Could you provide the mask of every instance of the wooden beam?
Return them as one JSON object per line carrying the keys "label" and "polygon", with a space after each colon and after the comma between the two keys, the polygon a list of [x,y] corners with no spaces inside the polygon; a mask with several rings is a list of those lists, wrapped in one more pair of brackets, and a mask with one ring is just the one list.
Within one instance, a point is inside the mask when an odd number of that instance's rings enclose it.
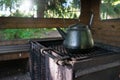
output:
{"label": "wooden beam", "polygon": [[4,45],[8,46],[11,45],[9,46],[14,45],[22,45],[29,44],[29,41],[33,40],[36,41],[42,41],[51,40],[55,40],[56,38],[59,39],[63,39],[60,37],[56,37],[50,38],[51,37],[47,38],[42,38],[30,39],[19,39],[15,40],[17,39],[13,40],[10,40],[0,41],[0,46],[6,46]]}
{"label": "wooden beam", "polygon": [[12,60],[19,59],[24,59],[29,58],[29,53],[27,52],[16,52],[18,53],[14,53],[8,54],[10,53],[6,54],[1,54],[0,57],[0,61]]}
{"label": "wooden beam", "polygon": [[8,40],[0,41],[0,46],[9,45],[17,45],[22,44],[20,45],[24,44],[28,44],[29,42],[29,40],[27,39],[18,39],[16,40]]}
{"label": "wooden beam", "polygon": [[66,27],[70,25],[71,24],[73,24],[79,21],[76,19],[65,19],[51,18],[24,18],[10,17],[0,17],[0,29],[13,28],[46,28],[61,27]]}
{"label": "wooden beam", "polygon": [[91,6],[91,0],[81,0],[81,9],[80,22],[86,24],[88,24],[90,19]]}
{"label": "wooden beam", "polygon": [[13,45],[5,46],[7,45],[1,46],[0,47],[0,54],[12,53],[19,52],[29,51],[29,49],[30,45],[28,44],[23,44],[21,45]]}

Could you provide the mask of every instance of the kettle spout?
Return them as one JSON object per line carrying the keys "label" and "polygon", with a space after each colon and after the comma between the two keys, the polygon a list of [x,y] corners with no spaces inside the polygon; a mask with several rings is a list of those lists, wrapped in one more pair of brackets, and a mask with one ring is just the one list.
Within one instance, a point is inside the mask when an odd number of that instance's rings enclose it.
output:
{"label": "kettle spout", "polygon": [[66,36],[66,34],[63,30],[58,27],[56,28],[63,38],[64,40]]}

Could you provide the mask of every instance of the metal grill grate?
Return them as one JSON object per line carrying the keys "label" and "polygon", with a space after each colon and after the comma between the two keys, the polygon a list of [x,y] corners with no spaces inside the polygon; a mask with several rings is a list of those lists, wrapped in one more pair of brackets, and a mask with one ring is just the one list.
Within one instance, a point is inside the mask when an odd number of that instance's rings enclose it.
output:
{"label": "metal grill grate", "polygon": [[[59,39],[61,40],[56,39],[54,40],[50,40],[34,41],[30,41],[31,48],[30,49],[31,53],[30,51],[30,59],[29,57],[30,61],[29,60],[30,64],[30,71],[32,80],[50,80],[48,79],[50,75],[48,74],[51,74],[47,71],[49,71],[48,65],[49,63],[49,59],[45,57],[47,56],[51,58],[55,61],[57,60],[57,62],[54,63],[58,63],[58,60],[60,61],[60,65],[62,61],[62,65],[65,64],[69,64],[69,60],[70,61],[73,61],[74,59],[74,62],[90,58],[93,58],[99,56],[97,57],[101,56],[105,57],[105,55],[108,55],[118,53],[116,52],[120,50],[120,49],[115,48],[108,46],[110,47],[105,47],[107,46],[100,44],[99,46],[98,44],[94,46],[95,47],[89,50],[84,51],[86,52],[80,52],[77,54],[67,52],[67,51],[62,44],[63,40]],[[45,55],[43,54],[41,50],[46,50],[44,51],[43,52],[48,55]],[[93,63],[91,63],[92,66],[94,62],[93,60]],[[96,62],[95,66],[97,64]],[[66,62],[67,60],[68,62]]]}
{"label": "metal grill grate", "polygon": [[50,51],[53,51],[57,54],[63,57],[69,56],[69,58],[71,58],[73,60],[78,60],[82,59],[95,57],[105,55],[109,54],[108,55],[114,51],[111,51],[109,50],[96,45],[92,48],[87,50],[82,51],[77,53],[71,53],[67,52],[67,51],[62,44],[62,41],[55,41],[51,42],[47,41],[49,42],[40,42],[42,43],[38,42],[38,44],[40,44],[45,47],[42,48],[46,48],[51,50],[47,50],[48,53],[50,53]]}

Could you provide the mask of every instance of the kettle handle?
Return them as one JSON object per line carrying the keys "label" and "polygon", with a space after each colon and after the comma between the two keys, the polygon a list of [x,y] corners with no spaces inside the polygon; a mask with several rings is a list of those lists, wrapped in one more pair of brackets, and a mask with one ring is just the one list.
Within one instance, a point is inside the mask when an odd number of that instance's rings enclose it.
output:
{"label": "kettle handle", "polygon": [[88,25],[91,30],[91,27],[93,20],[94,15],[92,11],[91,13],[90,20]]}

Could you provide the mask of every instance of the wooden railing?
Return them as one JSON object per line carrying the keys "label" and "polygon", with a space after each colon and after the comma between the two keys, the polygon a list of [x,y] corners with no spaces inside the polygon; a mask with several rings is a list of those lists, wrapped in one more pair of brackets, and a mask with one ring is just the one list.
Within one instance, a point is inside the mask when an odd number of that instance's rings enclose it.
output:
{"label": "wooden railing", "polygon": [[19,59],[28,58],[29,56],[29,49],[30,45],[28,44],[28,40],[14,40],[10,41],[1,41],[0,44],[0,61],[10,60]]}

